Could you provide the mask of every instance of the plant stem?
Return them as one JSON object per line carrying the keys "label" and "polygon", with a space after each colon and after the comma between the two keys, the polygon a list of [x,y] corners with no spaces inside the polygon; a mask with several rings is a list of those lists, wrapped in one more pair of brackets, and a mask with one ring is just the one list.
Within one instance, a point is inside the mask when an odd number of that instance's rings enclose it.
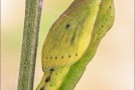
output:
{"label": "plant stem", "polygon": [[38,39],[39,29],[40,19],[41,15],[42,7],[43,0],[26,0],[25,13],[24,27],[23,34],[22,48],[21,55],[20,69],[19,72],[18,86],[17,90],[33,90],[34,75],[35,71],[36,54],[37,53]]}

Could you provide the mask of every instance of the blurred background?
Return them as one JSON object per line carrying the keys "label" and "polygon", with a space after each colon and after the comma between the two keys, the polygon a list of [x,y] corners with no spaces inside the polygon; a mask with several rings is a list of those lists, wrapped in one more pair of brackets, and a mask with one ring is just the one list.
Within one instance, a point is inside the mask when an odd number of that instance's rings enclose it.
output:
{"label": "blurred background", "polygon": [[[104,38],[102,40],[100,44],[96,54],[92,61],[89,63],[85,72],[81,79],[77,85],[74,90],[134,90],[134,0],[114,0],[115,6],[115,13],[116,13],[114,25]],[[16,90],[17,88],[20,61],[21,51],[21,45],[22,41],[23,29],[25,6],[25,0],[1,0],[1,30],[2,28],[1,35],[1,86],[1,90]],[[70,4],[73,0],[44,0],[40,29],[39,38],[39,43],[37,56],[36,67],[35,75],[34,88],[35,89],[37,85],[38,85],[43,74],[41,66],[41,49],[47,33],[49,29],[53,23],[60,15]],[[49,10],[45,7],[51,8],[53,10]]]}

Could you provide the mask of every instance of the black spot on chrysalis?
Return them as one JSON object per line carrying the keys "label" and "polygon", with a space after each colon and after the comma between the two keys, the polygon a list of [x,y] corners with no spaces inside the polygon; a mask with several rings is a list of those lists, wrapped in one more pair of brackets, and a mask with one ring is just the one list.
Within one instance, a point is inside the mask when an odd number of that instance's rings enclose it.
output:
{"label": "black spot on chrysalis", "polygon": [[57,57],[54,58],[57,59]]}
{"label": "black spot on chrysalis", "polygon": [[102,27],[104,27],[103,24]]}
{"label": "black spot on chrysalis", "polygon": [[53,68],[49,70],[51,71],[51,72],[55,70]]}
{"label": "black spot on chrysalis", "polygon": [[71,56],[72,55],[69,55],[69,59]]}
{"label": "black spot on chrysalis", "polygon": [[48,76],[45,80],[45,82],[49,82],[50,80],[50,76]]}
{"label": "black spot on chrysalis", "polygon": [[50,73],[48,77],[46,77],[45,82],[49,83],[48,82],[50,81],[53,70],[54,71],[53,67],[51,70],[50,68]]}
{"label": "black spot on chrysalis", "polygon": [[60,57],[63,58],[64,58],[64,56]]}
{"label": "black spot on chrysalis", "polygon": [[40,88],[40,90],[44,90],[45,86],[44,86]]}
{"label": "black spot on chrysalis", "polygon": [[76,55],[77,57],[77,54]]}
{"label": "black spot on chrysalis", "polygon": [[66,27],[64,28],[68,29],[70,26],[70,24],[66,24]]}
{"label": "black spot on chrysalis", "polygon": [[49,58],[52,59],[52,56]]}

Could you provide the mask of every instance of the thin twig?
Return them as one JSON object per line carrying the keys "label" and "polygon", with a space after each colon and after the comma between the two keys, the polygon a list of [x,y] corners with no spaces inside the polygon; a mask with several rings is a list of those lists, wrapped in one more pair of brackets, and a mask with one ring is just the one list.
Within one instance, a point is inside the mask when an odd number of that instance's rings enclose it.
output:
{"label": "thin twig", "polygon": [[17,90],[33,90],[34,75],[35,71],[36,54],[37,52],[38,40],[39,28],[41,13],[42,9],[42,5],[43,1],[41,0],[26,0],[25,13],[24,29],[23,34],[22,48],[21,57],[20,68],[19,73],[18,86]]}

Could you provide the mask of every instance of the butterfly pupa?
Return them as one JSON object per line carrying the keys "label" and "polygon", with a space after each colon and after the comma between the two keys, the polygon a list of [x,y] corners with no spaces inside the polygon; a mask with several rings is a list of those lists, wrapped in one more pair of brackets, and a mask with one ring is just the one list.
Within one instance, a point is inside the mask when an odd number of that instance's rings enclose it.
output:
{"label": "butterfly pupa", "polygon": [[72,4],[69,7],[58,19],[52,26],[50,29],[43,46],[42,53],[42,66],[44,73],[44,75],[38,87],[37,86],[37,90],[73,90],[73,89],[83,73],[86,67],[89,62],[93,57],[102,38],[111,27],[113,25],[114,19],[114,7],[113,0],[74,0]]}
{"label": "butterfly pupa", "polygon": [[[69,7],[57,20],[52,26],[49,31],[44,43],[42,50],[42,65],[43,71],[47,69],[63,67],[62,66],[70,65],[76,62],[87,53],[90,47],[94,41],[96,37],[96,34],[98,27],[101,25],[101,28],[103,25],[102,25],[104,22],[104,28],[102,29],[105,29],[110,30],[108,29],[112,26],[113,18],[113,12],[115,12],[110,10],[114,10],[110,8],[112,7],[113,9],[113,4],[111,0],[110,1],[104,0],[75,0]],[[104,19],[100,21],[101,22],[96,21],[101,19],[101,15],[103,18]],[[103,20],[108,20],[110,19],[110,22],[106,22]],[[99,26],[96,26],[99,22]],[[104,3],[106,5],[103,7]],[[111,13],[110,14],[110,15],[107,14]],[[100,15],[98,14],[101,13]],[[111,15],[112,13],[112,17]]]}
{"label": "butterfly pupa", "polygon": [[[92,10],[95,9],[95,11],[98,11],[98,4],[100,4],[100,2],[99,2],[95,4],[91,5],[91,9],[93,6],[93,9],[86,10],[83,9],[85,9],[88,7],[88,3],[87,3],[80,1],[77,5],[69,7],[69,10],[68,10],[63,14],[66,15],[66,16],[61,15],[59,19],[55,22],[49,31],[49,32],[44,43],[42,50],[42,62],[43,70],[46,69],[55,68],[59,68],[59,67],[75,63],[77,61],[85,54],[88,48],[93,40],[92,36],[93,28],[95,21],[97,13],[98,12],[92,12]],[[79,12],[82,11],[84,12]],[[73,18],[68,18],[71,17]],[[93,13],[90,13],[91,12]]]}

